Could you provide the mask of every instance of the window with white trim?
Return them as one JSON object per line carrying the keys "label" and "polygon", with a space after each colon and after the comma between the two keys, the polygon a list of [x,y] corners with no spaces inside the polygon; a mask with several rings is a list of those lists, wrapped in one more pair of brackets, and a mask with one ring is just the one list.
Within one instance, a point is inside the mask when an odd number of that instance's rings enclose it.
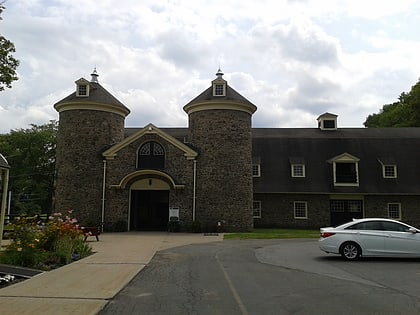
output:
{"label": "window with white trim", "polygon": [[303,164],[293,164],[292,163],[291,168],[292,177],[305,177],[305,165]]}
{"label": "window with white trim", "polygon": [[401,203],[388,203],[388,218],[396,220],[401,220]]}
{"label": "window with white trim", "polygon": [[383,165],[383,178],[397,178],[397,169],[396,165]]}
{"label": "window with white trim", "polygon": [[86,84],[78,84],[77,87],[77,96],[86,96],[84,97],[88,96],[88,85]]}
{"label": "window with white trim", "polygon": [[253,218],[261,218],[261,201],[253,201]]}
{"label": "window with white trim", "polygon": [[297,219],[307,219],[307,202],[305,201],[294,201],[294,218]]}
{"label": "window with white trim", "polygon": [[261,169],[260,164],[253,164],[252,167],[252,176],[255,177],[260,177],[261,175]]}
{"label": "window with white trim", "polygon": [[225,84],[215,84],[214,87],[214,95],[217,96],[225,96]]}
{"label": "window with white trim", "polygon": [[333,164],[333,172],[334,186],[359,186],[359,182],[358,163],[360,159],[348,153],[344,153],[340,155],[333,158],[328,161]]}

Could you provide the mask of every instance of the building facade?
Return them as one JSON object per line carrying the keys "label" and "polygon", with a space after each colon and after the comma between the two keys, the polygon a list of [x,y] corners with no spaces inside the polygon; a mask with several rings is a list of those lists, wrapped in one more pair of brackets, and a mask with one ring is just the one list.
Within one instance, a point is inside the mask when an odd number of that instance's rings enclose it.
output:
{"label": "building facade", "polygon": [[393,128],[377,129],[355,128],[337,128],[337,115],[326,113],[320,116],[317,128],[251,128],[252,116],[257,107],[229,86],[219,70],[211,86],[183,107],[188,117],[188,128],[159,128],[152,124],[139,128],[124,128],[124,119],[131,111],[101,86],[95,70],[90,81],[82,78],[76,81],[76,91],[53,106],[59,113],[59,128],[57,147],[56,210],[73,209],[83,225],[103,225],[106,230],[166,230],[170,219],[179,222],[180,228],[186,230],[197,224],[205,231],[247,231],[255,227],[288,227],[311,228],[336,224],[360,217],[389,217],[420,225],[420,211],[417,206],[420,200],[420,128]]}

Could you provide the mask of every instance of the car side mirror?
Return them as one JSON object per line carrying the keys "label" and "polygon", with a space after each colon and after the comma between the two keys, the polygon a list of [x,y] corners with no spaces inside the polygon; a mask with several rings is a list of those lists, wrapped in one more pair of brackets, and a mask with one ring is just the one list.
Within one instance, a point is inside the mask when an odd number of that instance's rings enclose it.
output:
{"label": "car side mirror", "polygon": [[419,232],[416,230],[418,229],[413,228],[409,228],[409,230],[408,231],[414,234]]}

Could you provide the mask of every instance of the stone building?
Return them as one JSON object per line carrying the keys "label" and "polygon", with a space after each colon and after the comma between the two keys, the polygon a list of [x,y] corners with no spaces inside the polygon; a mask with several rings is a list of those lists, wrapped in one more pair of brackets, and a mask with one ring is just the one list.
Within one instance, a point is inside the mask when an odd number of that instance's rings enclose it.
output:
{"label": "stone building", "polygon": [[318,117],[318,126],[314,128],[251,128],[251,118],[257,107],[229,86],[219,70],[210,87],[183,107],[189,119],[188,128],[159,128],[151,123],[141,128],[124,128],[124,119],[131,111],[100,85],[96,71],[92,73],[91,82],[82,78],[76,81],[76,91],[53,106],[59,113],[59,129],[57,147],[56,210],[73,209],[83,225],[103,224],[106,230],[167,230],[168,220],[178,220],[184,230],[198,223],[204,231],[245,231],[257,227],[290,227],[313,228],[341,223],[355,217],[391,217],[419,225],[420,177],[420,128],[391,128],[377,129],[355,128],[338,128],[337,115],[326,113]]}

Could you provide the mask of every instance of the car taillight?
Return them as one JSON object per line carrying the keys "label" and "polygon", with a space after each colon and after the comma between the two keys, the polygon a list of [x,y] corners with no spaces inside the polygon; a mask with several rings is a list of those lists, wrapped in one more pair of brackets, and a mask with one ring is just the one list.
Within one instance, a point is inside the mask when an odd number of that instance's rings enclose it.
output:
{"label": "car taillight", "polygon": [[322,238],[326,238],[334,235],[337,233],[327,232],[322,232],[321,235]]}

